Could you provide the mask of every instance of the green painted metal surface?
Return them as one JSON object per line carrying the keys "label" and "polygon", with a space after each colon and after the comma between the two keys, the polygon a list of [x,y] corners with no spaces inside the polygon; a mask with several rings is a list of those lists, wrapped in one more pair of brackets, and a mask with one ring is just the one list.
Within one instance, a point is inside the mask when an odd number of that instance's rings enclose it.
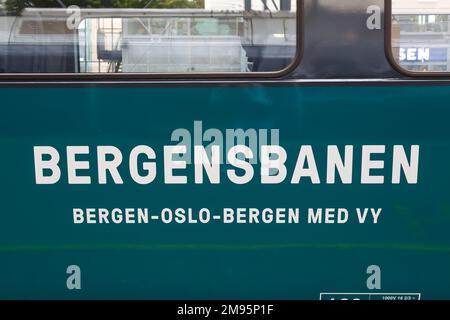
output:
{"label": "green painted metal surface", "polygon": [[[421,292],[423,299],[450,298],[450,128],[450,91],[448,86],[298,86],[272,87],[255,85],[247,87],[156,88],[1,88],[0,127],[0,298],[53,298],[72,299],[89,298],[198,299],[230,298],[247,299],[318,299],[321,292],[366,292],[367,265],[379,265],[382,271],[382,292]],[[204,128],[280,129],[280,143],[288,152],[288,165],[292,168],[301,145],[313,145],[321,181],[325,181],[327,145],[354,145],[355,151],[353,184],[314,185],[307,180],[299,184],[262,185],[257,179],[246,185],[235,185],[225,179],[218,185],[193,183],[192,167],[187,169],[189,183],[185,185],[163,184],[161,171],[151,185],[137,185],[123,169],[124,185],[99,185],[96,178],[95,155],[90,156],[92,185],[68,185],[64,151],[67,146],[85,146],[114,145],[125,153],[140,144],[155,147],[159,169],[163,145],[170,144],[170,134],[177,128],[192,129],[195,120],[202,121]],[[152,223],[140,225],[73,224],[72,208],[116,208],[148,208],[156,212],[166,207],[220,210],[225,207],[251,207],[348,208],[384,208],[378,224],[358,224],[353,220],[344,225],[278,224],[172,224]],[[362,185],[359,180],[361,145],[386,145],[385,170],[380,171],[390,180],[393,145],[420,145],[419,184],[402,184]],[[36,185],[33,146],[53,146],[61,152],[62,179],[53,185]],[[75,264],[82,269],[82,290],[67,290],[66,267]]]}

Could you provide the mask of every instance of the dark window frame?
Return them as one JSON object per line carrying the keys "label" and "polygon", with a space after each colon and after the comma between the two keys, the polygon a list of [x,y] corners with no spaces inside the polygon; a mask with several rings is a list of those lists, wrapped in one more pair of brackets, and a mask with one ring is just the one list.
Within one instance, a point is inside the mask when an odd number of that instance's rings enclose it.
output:
{"label": "dark window frame", "polygon": [[224,79],[228,80],[259,79],[273,79],[285,77],[297,69],[303,57],[304,47],[304,13],[305,9],[304,0],[297,0],[296,25],[296,53],[290,65],[283,69],[278,71],[262,72],[223,72],[219,73],[209,72],[187,73],[0,73],[0,82],[10,80],[56,80],[91,81],[137,80],[219,80]]}

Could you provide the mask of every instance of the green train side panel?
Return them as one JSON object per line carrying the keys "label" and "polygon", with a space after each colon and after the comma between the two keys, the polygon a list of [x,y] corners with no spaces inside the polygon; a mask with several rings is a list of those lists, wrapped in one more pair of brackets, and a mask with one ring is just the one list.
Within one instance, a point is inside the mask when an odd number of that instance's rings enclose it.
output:
{"label": "green train side panel", "polygon": [[[0,219],[0,299],[44,299],[48,298],[77,299],[111,298],[142,299],[318,299],[322,292],[370,292],[366,285],[368,265],[378,265],[381,269],[381,289],[373,292],[421,293],[423,299],[450,298],[450,119],[450,89],[446,86],[398,86],[312,87],[294,86],[278,87],[250,86],[249,87],[151,88],[1,88],[0,173],[1,188]],[[170,145],[170,134],[177,128],[192,129],[196,120],[203,122],[204,130],[209,128],[280,129],[280,143],[288,152],[288,162],[291,170],[301,145],[312,145],[322,183],[314,186],[309,180],[297,184],[262,185],[257,179],[246,185],[233,184],[224,176],[220,185],[194,184],[191,166],[187,171],[189,183],[185,185],[168,185],[163,183],[161,158],[163,145]],[[225,224],[212,222],[208,224],[73,224],[72,208],[116,208],[149,208],[153,213],[165,208],[207,208],[216,213],[225,208],[251,207],[345,208],[352,212],[357,208],[384,208],[378,224],[358,224],[354,220],[344,225],[278,224]],[[90,156],[92,185],[68,185],[64,151],[67,146],[90,146],[92,152],[99,145],[117,146],[124,154],[123,185],[97,183],[94,151]],[[390,184],[393,145],[420,145],[419,184]],[[326,149],[328,145],[353,145],[355,149],[353,184],[326,184]],[[155,148],[159,172],[156,179],[151,185],[137,185],[127,174],[127,153],[136,145],[148,145]],[[37,185],[35,181],[33,146],[53,146],[61,152],[62,179],[53,185]],[[359,180],[362,145],[386,145],[385,170],[379,171],[387,178],[384,185],[362,185]],[[78,265],[81,269],[81,290],[67,290],[68,265]]]}

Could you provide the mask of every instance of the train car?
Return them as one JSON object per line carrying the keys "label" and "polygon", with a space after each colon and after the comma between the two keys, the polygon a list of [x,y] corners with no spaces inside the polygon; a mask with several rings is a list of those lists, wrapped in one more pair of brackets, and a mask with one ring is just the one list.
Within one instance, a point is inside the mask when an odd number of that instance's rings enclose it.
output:
{"label": "train car", "polygon": [[56,1],[54,6],[43,7],[37,2],[18,8],[9,0],[2,2],[0,20],[0,173],[1,189],[0,228],[0,299],[234,299],[409,300],[450,298],[450,143],[450,105],[450,1],[382,0],[341,1],[337,0],[243,0],[199,1],[195,9],[190,1],[177,8],[152,8],[152,1],[141,7],[82,7],[83,1]]}

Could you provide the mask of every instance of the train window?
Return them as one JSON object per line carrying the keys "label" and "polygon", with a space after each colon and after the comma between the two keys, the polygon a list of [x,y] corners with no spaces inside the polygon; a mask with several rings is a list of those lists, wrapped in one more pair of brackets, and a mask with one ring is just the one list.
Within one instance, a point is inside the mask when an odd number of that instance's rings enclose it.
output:
{"label": "train window", "polygon": [[285,72],[298,59],[298,9],[301,1],[293,0],[137,0],[132,1],[88,0],[46,0],[40,1],[0,0],[0,74],[102,74],[220,74],[225,73],[252,74]]}
{"label": "train window", "polygon": [[429,74],[433,75],[446,74],[450,73],[450,0],[389,0],[390,6],[387,7],[391,15],[388,41],[390,40],[388,53],[396,66],[402,71],[410,75],[425,75]]}

